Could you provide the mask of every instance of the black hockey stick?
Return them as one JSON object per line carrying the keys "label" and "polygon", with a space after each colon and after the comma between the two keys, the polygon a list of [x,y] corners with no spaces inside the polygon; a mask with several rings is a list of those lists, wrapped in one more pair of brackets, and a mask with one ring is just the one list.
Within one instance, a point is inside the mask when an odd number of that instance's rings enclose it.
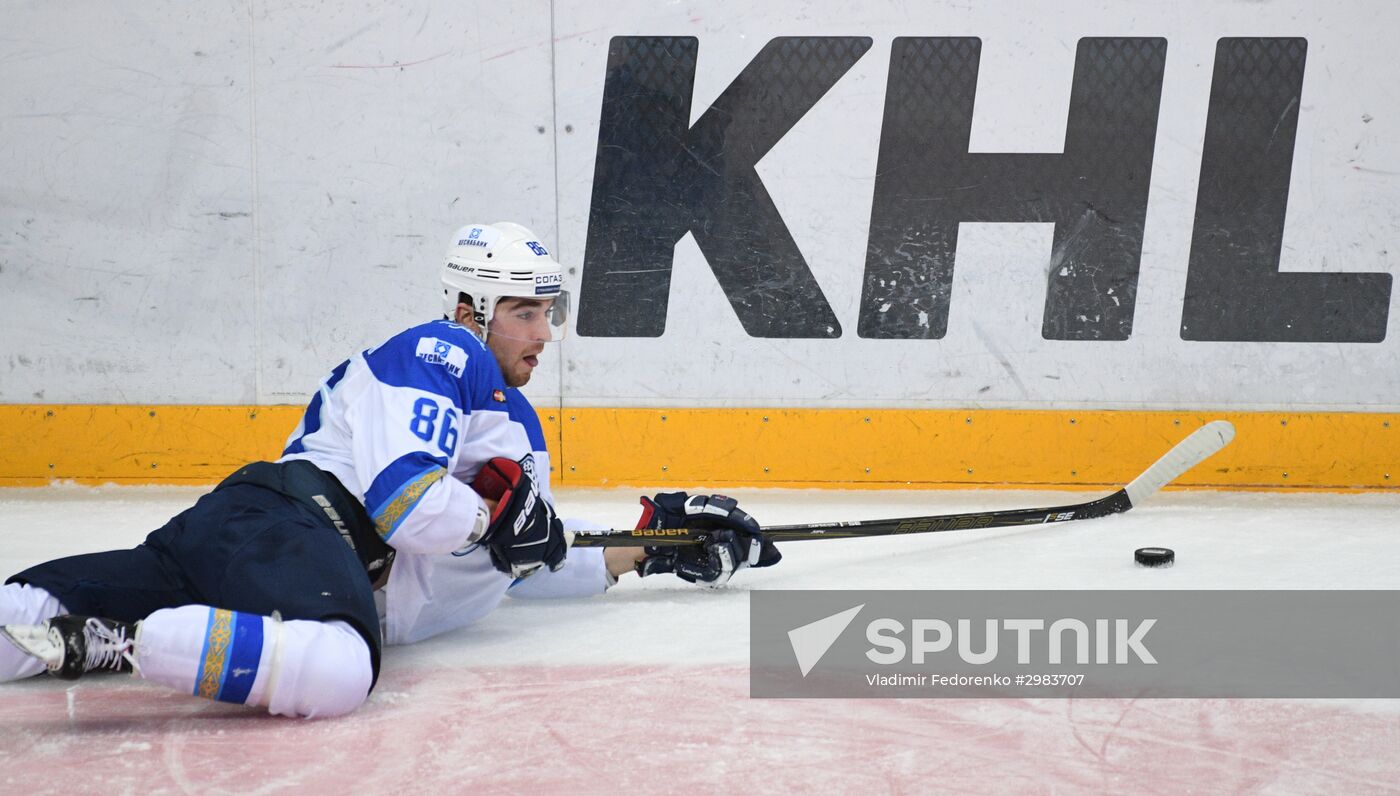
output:
{"label": "black hockey stick", "polygon": [[[1226,420],[1215,420],[1198,429],[1180,442],[1126,486],[1105,497],[1081,503],[1047,508],[1015,509],[894,519],[773,526],[764,527],[764,536],[775,542],[937,532],[968,529],[1034,525],[1096,518],[1124,512],[1138,505],[1164,486],[1230,443],[1234,437],[1234,427]],[[706,537],[707,529],[660,529],[580,531],[574,534],[573,547],[623,547],[698,544]]]}

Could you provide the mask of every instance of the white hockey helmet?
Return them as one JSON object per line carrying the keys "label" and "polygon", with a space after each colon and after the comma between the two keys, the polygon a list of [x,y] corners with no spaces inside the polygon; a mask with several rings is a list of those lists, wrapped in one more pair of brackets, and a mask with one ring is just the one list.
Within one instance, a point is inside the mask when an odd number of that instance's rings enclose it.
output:
{"label": "white hockey helmet", "polygon": [[562,339],[567,327],[569,295],[564,288],[563,269],[529,229],[511,222],[497,222],[491,225],[475,224],[463,226],[452,237],[443,266],[444,310],[448,318],[454,318],[461,293],[469,295],[475,320],[482,330],[484,340],[498,302],[506,297],[552,300],[546,311],[551,341]]}

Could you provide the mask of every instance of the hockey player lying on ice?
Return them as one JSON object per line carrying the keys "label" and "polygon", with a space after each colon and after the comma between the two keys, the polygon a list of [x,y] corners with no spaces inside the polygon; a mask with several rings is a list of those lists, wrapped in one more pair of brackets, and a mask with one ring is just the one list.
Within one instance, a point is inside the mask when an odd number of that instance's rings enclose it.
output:
{"label": "hockey player lying on ice", "polygon": [[378,676],[381,644],[407,644],[469,624],[492,611],[507,593],[519,598],[599,595],[626,572],[676,574],[690,581],[719,585],[744,566],[769,566],[781,558],[754,521],[729,498],[669,493],[643,499],[642,527],[715,527],[705,546],[568,549],[567,530],[551,504],[549,455],[534,408],[517,389],[528,382],[546,343],[562,337],[568,310],[561,268],[529,230],[512,223],[464,226],[453,238],[443,270],[445,319],[413,327],[336,366],[312,398],[278,462],[244,466],[134,549],[77,556],[34,565],[0,588],[0,682],[48,672],[70,680],[92,670],[121,670],[205,698],[266,707],[273,714],[309,717],[345,714],[363,703]]}

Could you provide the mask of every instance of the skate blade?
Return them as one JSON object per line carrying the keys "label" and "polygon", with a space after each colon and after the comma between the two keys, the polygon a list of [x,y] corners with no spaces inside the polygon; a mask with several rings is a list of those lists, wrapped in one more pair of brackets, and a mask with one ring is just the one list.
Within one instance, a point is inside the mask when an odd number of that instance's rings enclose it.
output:
{"label": "skate blade", "polygon": [[0,634],[21,651],[38,659],[51,669],[57,667],[61,662],[63,649],[61,644],[56,642],[46,625],[0,625]]}

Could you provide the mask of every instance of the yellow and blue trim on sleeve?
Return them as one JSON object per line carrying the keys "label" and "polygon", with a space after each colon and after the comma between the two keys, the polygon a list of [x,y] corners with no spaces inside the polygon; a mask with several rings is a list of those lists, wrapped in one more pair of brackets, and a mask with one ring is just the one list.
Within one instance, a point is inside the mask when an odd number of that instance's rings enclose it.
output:
{"label": "yellow and blue trim on sleeve", "polygon": [[410,478],[395,492],[386,499],[374,513],[373,520],[377,531],[383,540],[388,541],[430,487],[445,476],[447,471],[444,467],[434,464],[422,470]]}

